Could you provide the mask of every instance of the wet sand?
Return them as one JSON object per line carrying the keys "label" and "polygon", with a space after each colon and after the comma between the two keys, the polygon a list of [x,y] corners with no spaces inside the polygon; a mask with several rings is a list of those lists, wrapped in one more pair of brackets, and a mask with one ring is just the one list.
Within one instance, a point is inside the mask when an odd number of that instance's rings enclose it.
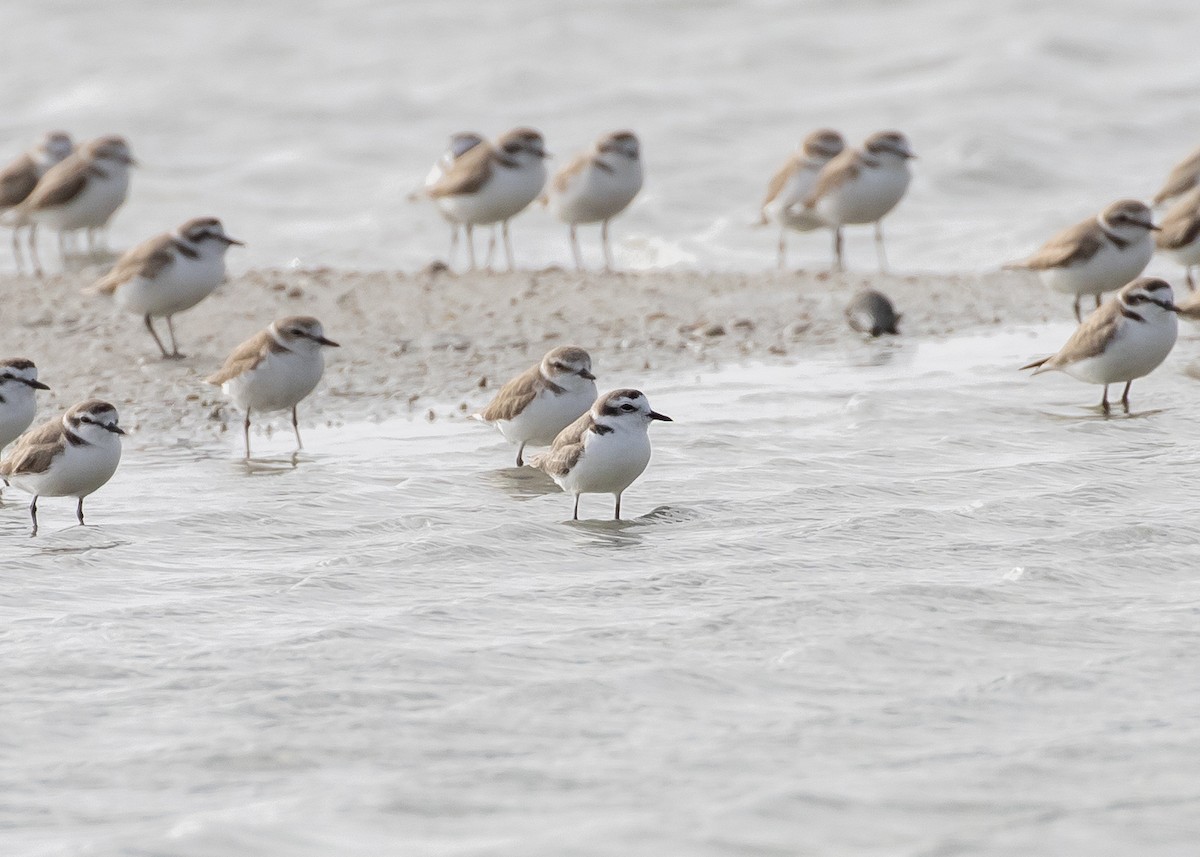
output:
{"label": "wet sand", "polygon": [[314,314],[343,348],[328,351],[325,380],[300,409],[303,424],[386,418],[402,413],[438,419],[475,410],[506,379],[558,344],[580,344],[592,353],[601,388],[638,385],[647,372],[722,365],[734,361],[783,362],[816,349],[862,339],[847,324],[842,312],[856,290],[867,285],[887,294],[902,314],[901,334],[910,338],[935,338],[979,328],[1069,318],[1069,298],[1047,292],[1035,279],[1012,273],[954,276],[797,273],[707,274],[678,271],[610,274],[553,271],[457,274],[434,270],[416,273],[315,270],[261,270],[235,275],[212,296],[174,320],[184,360],[164,361],[138,318],[121,313],[110,300],[80,294],[100,273],[95,268],[38,279],[0,278],[7,338],[2,355],[32,358],[52,392],[41,398],[43,415],[93,395],[116,403],[127,426],[164,432],[186,442],[236,428],[241,418],[219,391],[203,382],[231,349],[278,316]]}

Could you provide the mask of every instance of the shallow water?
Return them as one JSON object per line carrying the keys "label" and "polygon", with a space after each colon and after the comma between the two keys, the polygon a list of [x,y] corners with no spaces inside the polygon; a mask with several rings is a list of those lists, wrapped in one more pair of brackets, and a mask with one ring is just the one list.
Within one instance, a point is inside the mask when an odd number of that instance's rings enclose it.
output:
{"label": "shallow water", "polygon": [[[198,214],[216,214],[249,245],[230,254],[232,268],[298,264],[387,269],[419,267],[446,254],[448,231],[429,206],[407,203],[452,132],[471,129],[493,136],[522,123],[542,128],[558,167],[604,131],[630,126],[643,138],[648,179],[644,194],[613,229],[623,266],[758,269],[774,265],[774,231],[750,228],[769,178],[809,129],[839,127],[853,143],[886,126],[906,130],[920,155],[910,195],[888,221],[891,261],[899,270],[987,270],[1032,251],[1050,234],[1120,197],[1152,195],[1172,165],[1200,143],[1195,94],[1200,68],[1193,38],[1200,12],[1191,0],[1167,0],[1147,9],[1121,0],[1007,0],[986,4],[939,0],[805,0],[708,0],[701,2],[479,0],[391,3],[357,0],[303,4],[217,0],[200,4],[48,1],[6,4],[5,24],[22,37],[5,46],[10,73],[0,84],[0,155],[18,152],[47,128],[61,126],[80,136],[125,132],[144,166],[134,177],[130,201],[114,223],[113,243],[121,248]],[[525,265],[570,264],[564,230],[538,209],[513,224],[518,261]],[[792,263],[819,268],[830,258],[827,235],[793,237]],[[848,260],[858,270],[874,270],[874,258],[867,230],[850,230]],[[590,264],[600,262],[594,227],[583,236]]]}
{"label": "shallow water", "polygon": [[1163,369],[1134,386],[1134,414],[1105,419],[1092,407],[1099,391],[1059,375],[1026,378],[1014,368],[1057,347],[1071,326],[1053,325],[942,341],[855,344],[797,363],[643,379],[653,405],[677,422],[653,426],[654,462],[624,498],[629,521],[613,524],[609,497],[584,497],[585,522],[570,524],[570,500],[534,475],[506,468],[513,451],[488,429],[463,419],[408,420],[307,431],[308,450],[292,463],[289,432],[257,437],[254,468],[237,462],[239,437],[199,448],[131,435],[119,475],[89,502],[89,527],[74,528],[70,501],[43,501],[41,537],[27,539],[24,501],[11,493],[0,513],[6,561],[3,613],[5,716],[0,838],[7,854],[247,855],[739,854],[1188,854],[1200,833],[1200,680],[1195,669],[1200,531],[1194,512],[1196,380],[1187,374],[1200,340],[1183,340]]}

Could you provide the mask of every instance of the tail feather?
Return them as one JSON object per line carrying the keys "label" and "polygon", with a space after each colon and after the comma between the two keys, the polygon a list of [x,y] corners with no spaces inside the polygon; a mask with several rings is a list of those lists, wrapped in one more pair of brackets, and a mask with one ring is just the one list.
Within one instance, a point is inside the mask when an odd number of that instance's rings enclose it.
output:
{"label": "tail feather", "polygon": [[1020,367],[1020,371],[1032,369],[1038,370],[1032,374],[1037,374],[1041,371],[1045,371],[1051,367],[1044,366],[1052,359],[1053,355],[1034,361],[1024,366]]}

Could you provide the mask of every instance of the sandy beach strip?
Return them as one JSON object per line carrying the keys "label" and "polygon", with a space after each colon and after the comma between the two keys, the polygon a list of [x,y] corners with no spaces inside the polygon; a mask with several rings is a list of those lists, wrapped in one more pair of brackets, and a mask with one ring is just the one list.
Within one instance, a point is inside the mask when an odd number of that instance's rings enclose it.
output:
{"label": "sandy beach strip", "polygon": [[301,410],[303,422],[314,425],[406,415],[441,418],[465,414],[482,405],[501,384],[557,344],[578,344],[591,352],[602,389],[636,384],[649,373],[754,361],[781,362],[859,338],[847,325],[842,311],[857,289],[870,286],[887,294],[902,314],[901,331],[909,339],[935,338],[986,327],[1070,319],[1069,298],[1049,292],[1034,279],[1014,272],[955,276],[800,273],[697,273],[681,271],[604,274],[561,271],[456,274],[434,270],[418,273],[317,270],[258,270],[232,276],[216,293],[174,320],[184,360],[163,361],[139,318],[121,313],[111,300],[80,294],[100,273],[95,268],[38,279],[10,276],[0,280],[6,340],[0,355],[32,358],[52,392],[38,397],[45,416],[93,395],[117,404],[124,426],[162,433],[164,443],[202,441],[239,425],[241,417],[204,378],[221,364],[230,350],[275,318],[295,314],[315,315],[343,348],[328,351],[325,379]]}

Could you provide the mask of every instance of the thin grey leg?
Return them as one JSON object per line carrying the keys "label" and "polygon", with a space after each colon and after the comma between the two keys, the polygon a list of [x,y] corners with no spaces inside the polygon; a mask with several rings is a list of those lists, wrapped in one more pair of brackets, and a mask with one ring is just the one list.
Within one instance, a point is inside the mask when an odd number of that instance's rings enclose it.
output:
{"label": "thin grey leg", "polygon": [[602,221],[601,234],[602,245],[604,254],[606,272],[612,272],[614,268],[608,230],[609,224],[609,220]]}
{"label": "thin grey leg", "polygon": [[158,335],[152,326],[151,316],[148,314],[144,316],[144,322],[146,327],[152,336],[154,340],[160,349],[163,359],[170,359],[171,355],[168,353]]}
{"label": "thin grey leg", "polygon": [[464,227],[465,236],[468,250],[468,270],[472,271],[476,269],[476,261],[473,237],[473,224],[467,223]]}
{"label": "thin grey leg", "polygon": [[622,495],[619,493],[615,495],[615,505],[614,520],[621,520],[621,501]]}
{"label": "thin grey leg", "polygon": [[250,461],[250,428],[251,424],[250,411],[248,408],[247,410],[244,421],[245,461]]}
{"label": "thin grey leg", "polygon": [[1185,280],[1189,291],[1195,291],[1195,285],[1192,270],[1192,266],[1185,266]]}
{"label": "thin grey leg", "polygon": [[519,447],[517,452],[516,463],[517,467],[521,467],[524,466],[523,454],[526,444],[525,442],[522,442]]}
{"label": "thin grey leg", "polygon": [[573,520],[578,520],[578,514],[580,495],[575,493],[574,503]]}
{"label": "thin grey leg", "polygon": [[1081,295],[1076,295],[1073,306],[1077,323],[1081,323],[1082,320],[1081,315],[1081,308],[1080,304],[1081,300]]}
{"label": "thin grey leg", "polygon": [[577,230],[577,226],[574,222],[569,225],[569,237],[575,265],[577,271],[582,272],[584,269],[581,251],[578,243]]}
{"label": "thin grey leg", "polygon": [[166,321],[172,346],[172,350],[171,357],[177,359],[182,359],[185,355],[181,354],[178,349],[173,328],[172,316],[167,316]]}
{"label": "thin grey leg", "polygon": [[448,251],[447,267],[453,267],[456,255],[459,238],[459,225],[456,223],[451,223],[451,236],[449,252]]}
{"label": "thin grey leg", "polygon": [[23,273],[25,267],[24,260],[20,247],[19,235],[21,227],[18,225],[13,227],[12,236],[12,243],[15,263],[18,273]]}
{"label": "thin grey leg", "polygon": [[786,266],[786,231],[782,226],[779,235],[777,250],[777,266],[780,271],[785,270]]}
{"label": "thin grey leg", "polygon": [[34,495],[30,505],[30,510],[32,525],[31,537],[36,536],[38,532],[37,509],[37,504],[38,496]]}
{"label": "thin grey leg", "polygon": [[1130,409],[1129,399],[1129,395],[1132,383],[1132,379],[1126,383],[1122,396],[1121,403],[1126,413],[1129,413]]}
{"label": "thin grey leg", "polygon": [[1104,388],[1101,405],[1103,411],[1107,416],[1110,412],[1110,405],[1108,399],[1108,385],[1106,384]]}
{"label": "thin grey leg", "polygon": [[76,510],[78,522],[81,526],[85,524],[84,520],[83,509],[83,497],[79,497]]}
{"label": "thin grey leg", "polygon": [[297,405],[293,405],[292,412],[292,423],[297,442],[297,449],[299,450],[303,449],[303,446],[298,426],[298,420]]}
{"label": "thin grey leg", "polygon": [[39,277],[43,276],[43,271],[37,249],[37,222],[30,224],[29,233],[29,246],[33,269],[35,276]]}
{"label": "thin grey leg", "polygon": [[882,221],[876,221],[875,226],[875,240],[880,273],[887,272],[887,263],[884,240]]}
{"label": "thin grey leg", "polygon": [[1095,294],[1095,308],[1098,309],[1102,306],[1102,294]]}
{"label": "thin grey leg", "polygon": [[507,259],[508,271],[511,272],[515,270],[515,264],[509,229],[509,221],[503,221],[501,230]]}
{"label": "thin grey leg", "polygon": [[843,239],[842,228],[839,226],[834,229],[834,270],[840,272],[844,270],[843,247]]}

